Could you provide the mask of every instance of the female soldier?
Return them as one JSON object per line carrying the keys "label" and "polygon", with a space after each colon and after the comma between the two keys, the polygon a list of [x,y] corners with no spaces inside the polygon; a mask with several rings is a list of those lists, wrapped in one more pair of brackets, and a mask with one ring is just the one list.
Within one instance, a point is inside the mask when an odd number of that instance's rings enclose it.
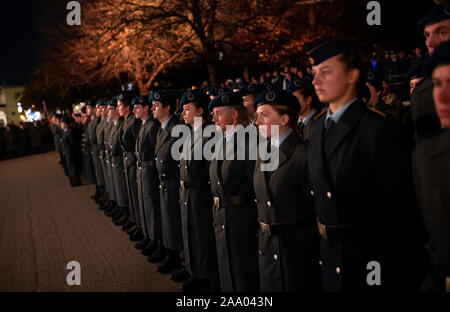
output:
{"label": "female soldier", "polygon": [[313,83],[320,102],[329,103],[328,111],[317,117],[311,129],[311,141],[308,152],[308,167],[312,183],[311,193],[315,199],[320,237],[320,260],[325,291],[343,291],[365,289],[417,289],[420,277],[410,273],[421,269],[423,223],[420,225],[419,212],[413,200],[411,165],[411,147],[399,124],[381,112],[367,106],[357,95],[358,87],[363,81],[366,65],[359,52],[358,41],[340,38],[315,41],[306,48],[314,63],[313,70],[315,74]]}
{"label": "female soldier", "polygon": [[[261,291],[295,291],[318,290],[320,283],[320,268],[318,263],[319,253],[319,239],[316,225],[314,208],[308,186],[307,157],[307,142],[296,135],[293,129],[296,125],[300,108],[298,100],[291,94],[286,91],[266,91],[260,94],[255,100],[255,109],[258,115],[256,123],[262,136],[270,140],[275,148],[274,152],[279,154],[278,168],[273,171],[261,171],[262,160],[257,160],[255,168],[254,185],[257,202],[260,227],[258,238],[259,242],[259,272]],[[278,138],[271,132],[272,126],[278,126],[279,132]],[[260,144],[266,144],[263,140]]]}
{"label": "female soldier", "polygon": [[195,150],[203,150],[203,145],[209,139],[201,137],[203,128],[211,124],[208,120],[208,110],[209,98],[203,91],[193,90],[185,93],[182,98],[180,104],[182,108],[182,116],[186,124],[191,127],[191,138],[183,151],[183,155],[188,156],[180,158],[180,196],[185,263],[186,268],[192,278],[182,285],[183,291],[190,291],[198,289],[215,287],[218,281],[217,260],[212,211],[213,199],[209,183],[209,163],[205,158],[195,159]]}
{"label": "female soldier", "polygon": [[237,154],[243,151],[236,149],[230,150],[230,154],[224,159],[220,153],[226,151],[226,146],[236,139],[239,125],[248,125],[247,113],[243,105],[242,96],[236,93],[228,92],[214,98],[209,105],[209,110],[213,112],[213,121],[218,129],[224,132],[227,139],[219,143],[223,148],[215,151],[217,157],[211,161],[210,170],[211,187],[214,198],[214,206],[213,211],[220,281],[222,291],[259,291],[257,247],[256,235],[258,230],[257,211],[254,201],[253,183],[254,161],[249,160],[248,143],[245,139],[245,159],[240,161]]}
{"label": "female soldier", "polygon": [[163,273],[167,273],[180,267],[181,263],[180,253],[183,249],[182,233],[181,228],[181,215],[179,198],[180,176],[179,162],[172,157],[172,145],[179,139],[171,136],[172,129],[180,122],[174,114],[176,107],[176,98],[172,92],[168,91],[153,92],[152,107],[152,111],[155,119],[159,120],[161,127],[158,132],[155,150],[155,157],[157,172],[159,179],[160,202],[161,208],[162,243],[168,256],[158,268],[158,272]]}

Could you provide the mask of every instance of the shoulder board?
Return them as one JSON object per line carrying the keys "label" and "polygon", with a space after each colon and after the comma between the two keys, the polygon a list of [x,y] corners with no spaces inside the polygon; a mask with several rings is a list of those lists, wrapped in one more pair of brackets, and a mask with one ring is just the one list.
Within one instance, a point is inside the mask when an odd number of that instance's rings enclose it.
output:
{"label": "shoulder board", "polygon": [[314,117],[314,120],[318,119],[318,118],[324,114],[327,110],[325,108],[324,110]]}
{"label": "shoulder board", "polygon": [[384,118],[386,117],[386,114],[368,105],[367,104],[367,108],[372,111],[380,115]]}

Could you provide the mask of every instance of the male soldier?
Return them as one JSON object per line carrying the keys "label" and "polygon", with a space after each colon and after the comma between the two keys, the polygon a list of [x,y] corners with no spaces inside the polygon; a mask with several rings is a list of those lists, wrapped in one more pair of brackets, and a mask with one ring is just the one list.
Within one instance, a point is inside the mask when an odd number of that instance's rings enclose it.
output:
{"label": "male soldier", "polygon": [[72,187],[81,185],[80,176],[80,172],[78,154],[78,147],[79,143],[75,141],[75,138],[73,134],[71,129],[69,128],[70,124],[70,117],[65,116],[61,122],[61,126],[63,131],[62,138],[62,151],[66,166],[68,176]]}
{"label": "male soldier", "polygon": [[[316,40],[307,47],[308,53],[313,62],[314,79],[313,83],[320,102],[329,103],[329,109],[317,117],[311,129],[311,142],[308,155],[308,164],[312,185],[311,195],[315,198],[320,236],[320,262],[325,291],[344,291],[364,289],[417,289],[421,281],[420,262],[423,258],[423,229],[418,210],[413,199],[413,188],[411,167],[409,162],[411,150],[398,124],[381,112],[370,108],[357,97],[358,86],[364,82],[366,65],[358,51],[360,45],[353,40],[340,38]],[[375,275],[370,279],[371,268]]]}
{"label": "male soldier", "polygon": [[133,102],[132,94],[126,92],[118,96],[118,112],[124,120],[119,131],[119,140],[122,152],[125,183],[126,190],[128,197],[129,216],[127,221],[123,226],[124,231],[128,230],[137,224],[140,224],[140,217],[137,193],[136,174],[136,157],[134,152],[136,141],[142,122],[139,118],[138,120],[132,112]]}
{"label": "male soldier", "polygon": [[171,137],[171,131],[179,122],[174,113],[176,109],[176,98],[172,92],[166,91],[162,91],[153,93],[152,106],[153,117],[160,122],[161,126],[158,132],[155,150],[155,159],[159,180],[161,211],[162,237],[162,242],[166,250],[167,256],[163,263],[158,268],[158,272],[163,273],[167,273],[180,267],[181,263],[180,253],[183,249],[183,245],[181,223],[181,211],[179,198],[180,182],[180,173],[179,162],[172,157],[171,151],[173,143],[179,138]]}
{"label": "male soldier", "polygon": [[255,97],[263,91],[265,90],[263,85],[259,84],[251,84],[247,85],[244,85],[239,91],[239,92],[243,99],[243,103],[247,111],[248,117],[250,121],[251,125],[255,123],[257,117],[254,108],[254,101]]}
{"label": "male soldier", "polygon": [[[433,101],[432,92],[432,83],[431,79],[424,77],[422,81],[416,84],[415,88],[411,96],[411,113],[415,129],[417,140],[440,128],[439,122]],[[439,5],[433,9],[421,20],[418,23],[419,28],[423,31],[425,38],[425,42],[428,49],[429,55],[432,55],[436,46],[450,39],[450,3],[448,3]]]}
{"label": "male soldier", "polygon": [[449,190],[450,180],[450,40],[438,46],[433,54],[426,62],[425,69],[427,76],[432,78],[433,86],[433,99],[442,129],[438,130],[435,134],[423,139],[416,144],[413,159],[417,198],[428,229],[430,241],[428,245],[428,250],[432,265],[432,271],[422,284],[422,290],[429,291],[445,291],[450,292],[450,250],[449,246],[450,232],[450,194]]}
{"label": "male soldier", "polygon": [[315,117],[322,112],[324,106],[318,99],[313,86],[310,79],[306,78],[295,78],[288,84],[287,91],[293,94],[298,100],[300,104],[300,109],[298,122],[298,126],[302,132],[303,137],[310,139],[310,130]]}

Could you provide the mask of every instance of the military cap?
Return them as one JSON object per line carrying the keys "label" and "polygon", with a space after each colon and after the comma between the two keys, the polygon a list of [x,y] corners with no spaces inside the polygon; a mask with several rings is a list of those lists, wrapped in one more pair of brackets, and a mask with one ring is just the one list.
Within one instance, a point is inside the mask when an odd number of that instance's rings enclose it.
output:
{"label": "military cap", "polygon": [[107,104],[107,99],[99,99],[97,102],[97,104],[99,107],[102,106],[106,106]]}
{"label": "military cap", "polygon": [[212,87],[209,91],[208,95],[216,97],[216,96],[221,95],[224,93],[232,91],[226,88],[216,87]]}
{"label": "military cap", "polygon": [[110,106],[117,107],[117,104],[118,102],[116,97],[114,97],[112,98],[107,100],[107,105]]}
{"label": "military cap", "polygon": [[239,92],[241,96],[246,96],[250,94],[258,95],[260,93],[265,90],[265,87],[261,84],[246,84]]}
{"label": "military cap", "polygon": [[268,91],[277,89],[276,88],[276,86],[271,83],[272,82],[265,81],[263,84],[263,87]]}
{"label": "military cap", "polygon": [[97,105],[92,101],[91,100],[87,100],[85,104],[85,108],[87,106],[94,107]]}
{"label": "military cap", "polygon": [[444,3],[446,4],[441,4],[437,6],[428,12],[427,15],[420,20],[418,21],[417,26],[421,31],[427,26],[435,24],[447,19],[450,19],[450,3]]}
{"label": "military cap", "polygon": [[431,77],[433,71],[437,66],[450,64],[450,40],[449,40],[438,45],[435,49],[432,55],[427,58],[424,64],[423,69],[426,76]]}
{"label": "military cap", "polygon": [[199,106],[205,109],[206,109],[210,101],[210,99],[206,93],[204,91],[200,90],[187,90],[182,96],[180,100],[180,108],[184,105],[189,103],[194,102],[198,103]]}
{"label": "military cap", "polygon": [[162,91],[157,91],[153,92],[152,97],[152,102],[160,102],[164,105],[162,106],[176,106],[176,96],[172,91],[164,90]]}
{"label": "military cap", "polygon": [[122,103],[126,105],[131,106],[131,102],[133,98],[131,92],[123,92],[117,96],[117,100],[122,102]]}
{"label": "military cap", "polygon": [[152,106],[148,96],[144,96],[140,95],[135,98],[135,103],[132,105]]}
{"label": "military cap", "polygon": [[334,56],[347,52],[360,50],[361,46],[358,41],[352,39],[344,38],[322,38],[307,44],[304,48],[307,54],[310,58],[312,65],[316,66]]}
{"label": "military cap", "polygon": [[208,107],[209,111],[212,111],[214,107],[233,106],[243,106],[243,100],[241,95],[240,95],[235,92],[226,92],[222,94],[217,96],[209,103]]}
{"label": "military cap", "polygon": [[255,98],[254,103],[254,107],[256,111],[258,106],[266,104],[271,105],[276,105],[287,106],[292,108],[298,113],[300,110],[300,104],[297,98],[293,95],[285,90],[271,90],[269,91],[265,91],[261,93]]}
{"label": "military cap", "polygon": [[309,88],[313,87],[311,80],[302,78],[295,78],[290,81],[287,87],[286,91],[290,93],[307,88]]}

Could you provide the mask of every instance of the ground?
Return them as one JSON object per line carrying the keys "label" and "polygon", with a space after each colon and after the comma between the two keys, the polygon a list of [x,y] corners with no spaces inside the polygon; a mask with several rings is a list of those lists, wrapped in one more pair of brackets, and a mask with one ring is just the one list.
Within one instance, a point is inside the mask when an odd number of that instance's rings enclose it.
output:
{"label": "ground", "polygon": [[[94,192],[94,185],[90,184],[72,188],[58,161],[58,155],[54,152],[14,159],[0,162],[0,291],[164,291],[178,291],[180,286],[170,280],[170,275],[157,274],[157,265],[147,262],[120,227],[115,226],[104,214],[90,197]],[[80,265],[81,286],[67,286],[66,278],[70,271],[65,268],[70,261],[77,261]]]}

